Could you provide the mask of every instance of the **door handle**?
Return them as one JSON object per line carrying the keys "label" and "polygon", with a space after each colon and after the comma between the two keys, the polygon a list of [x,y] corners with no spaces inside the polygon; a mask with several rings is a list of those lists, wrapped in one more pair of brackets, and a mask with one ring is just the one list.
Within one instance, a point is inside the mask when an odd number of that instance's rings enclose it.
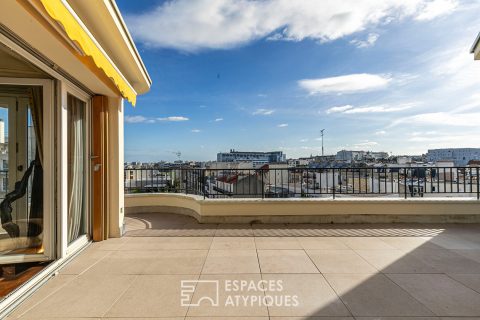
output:
{"label": "door handle", "polygon": [[94,171],[97,172],[100,170],[101,166],[101,164],[95,164],[94,167]]}
{"label": "door handle", "polygon": [[17,170],[21,172],[23,171],[23,165],[19,165],[18,167],[17,165]]}

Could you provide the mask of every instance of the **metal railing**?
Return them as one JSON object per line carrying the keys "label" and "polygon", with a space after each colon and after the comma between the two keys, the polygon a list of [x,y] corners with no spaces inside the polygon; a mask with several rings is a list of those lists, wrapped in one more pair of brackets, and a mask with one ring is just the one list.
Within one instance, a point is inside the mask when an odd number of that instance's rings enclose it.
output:
{"label": "metal railing", "polygon": [[209,198],[275,198],[320,197],[328,196],[339,197],[351,196],[360,197],[372,197],[377,196],[392,197],[457,196],[475,196],[480,199],[479,177],[480,173],[480,167],[351,167],[347,168],[325,168],[313,169],[309,168],[235,169],[205,169],[183,168],[159,169],[124,169],[124,176],[125,193],[147,193],[151,192],[174,193],[181,193],[199,195]]}

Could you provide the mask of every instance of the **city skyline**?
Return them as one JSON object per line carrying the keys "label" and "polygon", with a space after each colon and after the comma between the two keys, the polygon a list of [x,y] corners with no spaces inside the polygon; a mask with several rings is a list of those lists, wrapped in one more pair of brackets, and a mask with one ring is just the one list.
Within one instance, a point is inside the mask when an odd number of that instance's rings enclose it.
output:
{"label": "city skyline", "polygon": [[[478,147],[480,96],[474,88],[480,84],[479,76],[480,66],[473,61],[470,47],[480,25],[475,13],[480,7],[479,2],[446,0],[401,2],[385,1],[381,5],[365,2],[345,3],[343,7],[319,10],[315,3],[299,2],[293,8],[286,2],[225,1],[187,1],[191,10],[187,10],[185,1],[144,1],[141,7],[128,1],[117,1],[153,79],[152,92],[139,97],[136,109],[125,104],[125,161],[172,161],[177,159],[176,152],[181,152],[184,159],[213,160],[217,153],[231,149],[261,151],[282,150],[291,158],[321,154],[320,130],[325,128],[325,154],[333,154],[342,149],[383,151],[395,154],[420,154],[431,148]],[[169,36],[172,30],[176,30],[174,38]]]}

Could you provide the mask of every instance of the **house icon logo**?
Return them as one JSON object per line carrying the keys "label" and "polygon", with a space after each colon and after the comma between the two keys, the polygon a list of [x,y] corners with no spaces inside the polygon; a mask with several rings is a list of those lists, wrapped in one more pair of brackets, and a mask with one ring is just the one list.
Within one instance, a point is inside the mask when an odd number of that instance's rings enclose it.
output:
{"label": "house icon logo", "polygon": [[[219,306],[219,280],[181,280],[181,307],[197,307],[201,305],[207,305],[209,304],[214,307]],[[202,289],[206,289],[207,295],[205,295],[194,297],[195,287],[200,284],[202,285]]]}

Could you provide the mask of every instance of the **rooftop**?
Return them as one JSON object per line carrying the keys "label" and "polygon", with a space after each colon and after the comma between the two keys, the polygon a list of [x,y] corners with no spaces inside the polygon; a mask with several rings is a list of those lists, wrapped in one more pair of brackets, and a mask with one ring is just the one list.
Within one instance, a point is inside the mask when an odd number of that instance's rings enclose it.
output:
{"label": "rooftop", "polygon": [[[17,308],[9,319],[96,318],[121,318],[126,319],[147,318],[190,319],[273,319],[320,319],[324,316],[352,319],[359,317],[384,317],[397,316],[410,319],[437,319],[441,317],[480,317],[480,225],[374,224],[365,225],[275,224],[200,224],[190,217],[167,214],[145,213],[126,215],[127,231],[125,237],[91,244],[44,286]],[[235,280],[258,284],[260,280],[281,282],[281,288],[259,292],[254,290],[230,291],[225,286]],[[186,295],[188,303],[198,302],[203,297],[218,298],[219,306],[212,306],[210,301],[202,300],[199,306],[181,306],[181,280],[202,280]],[[283,303],[268,306],[260,303],[245,306],[241,299],[263,296],[284,297]],[[289,307],[282,306],[287,296],[297,296],[298,305]],[[228,296],[241,296],[239,304],[226,304]],[[219,280],[218,297],[213,286],[203,280]]]}

